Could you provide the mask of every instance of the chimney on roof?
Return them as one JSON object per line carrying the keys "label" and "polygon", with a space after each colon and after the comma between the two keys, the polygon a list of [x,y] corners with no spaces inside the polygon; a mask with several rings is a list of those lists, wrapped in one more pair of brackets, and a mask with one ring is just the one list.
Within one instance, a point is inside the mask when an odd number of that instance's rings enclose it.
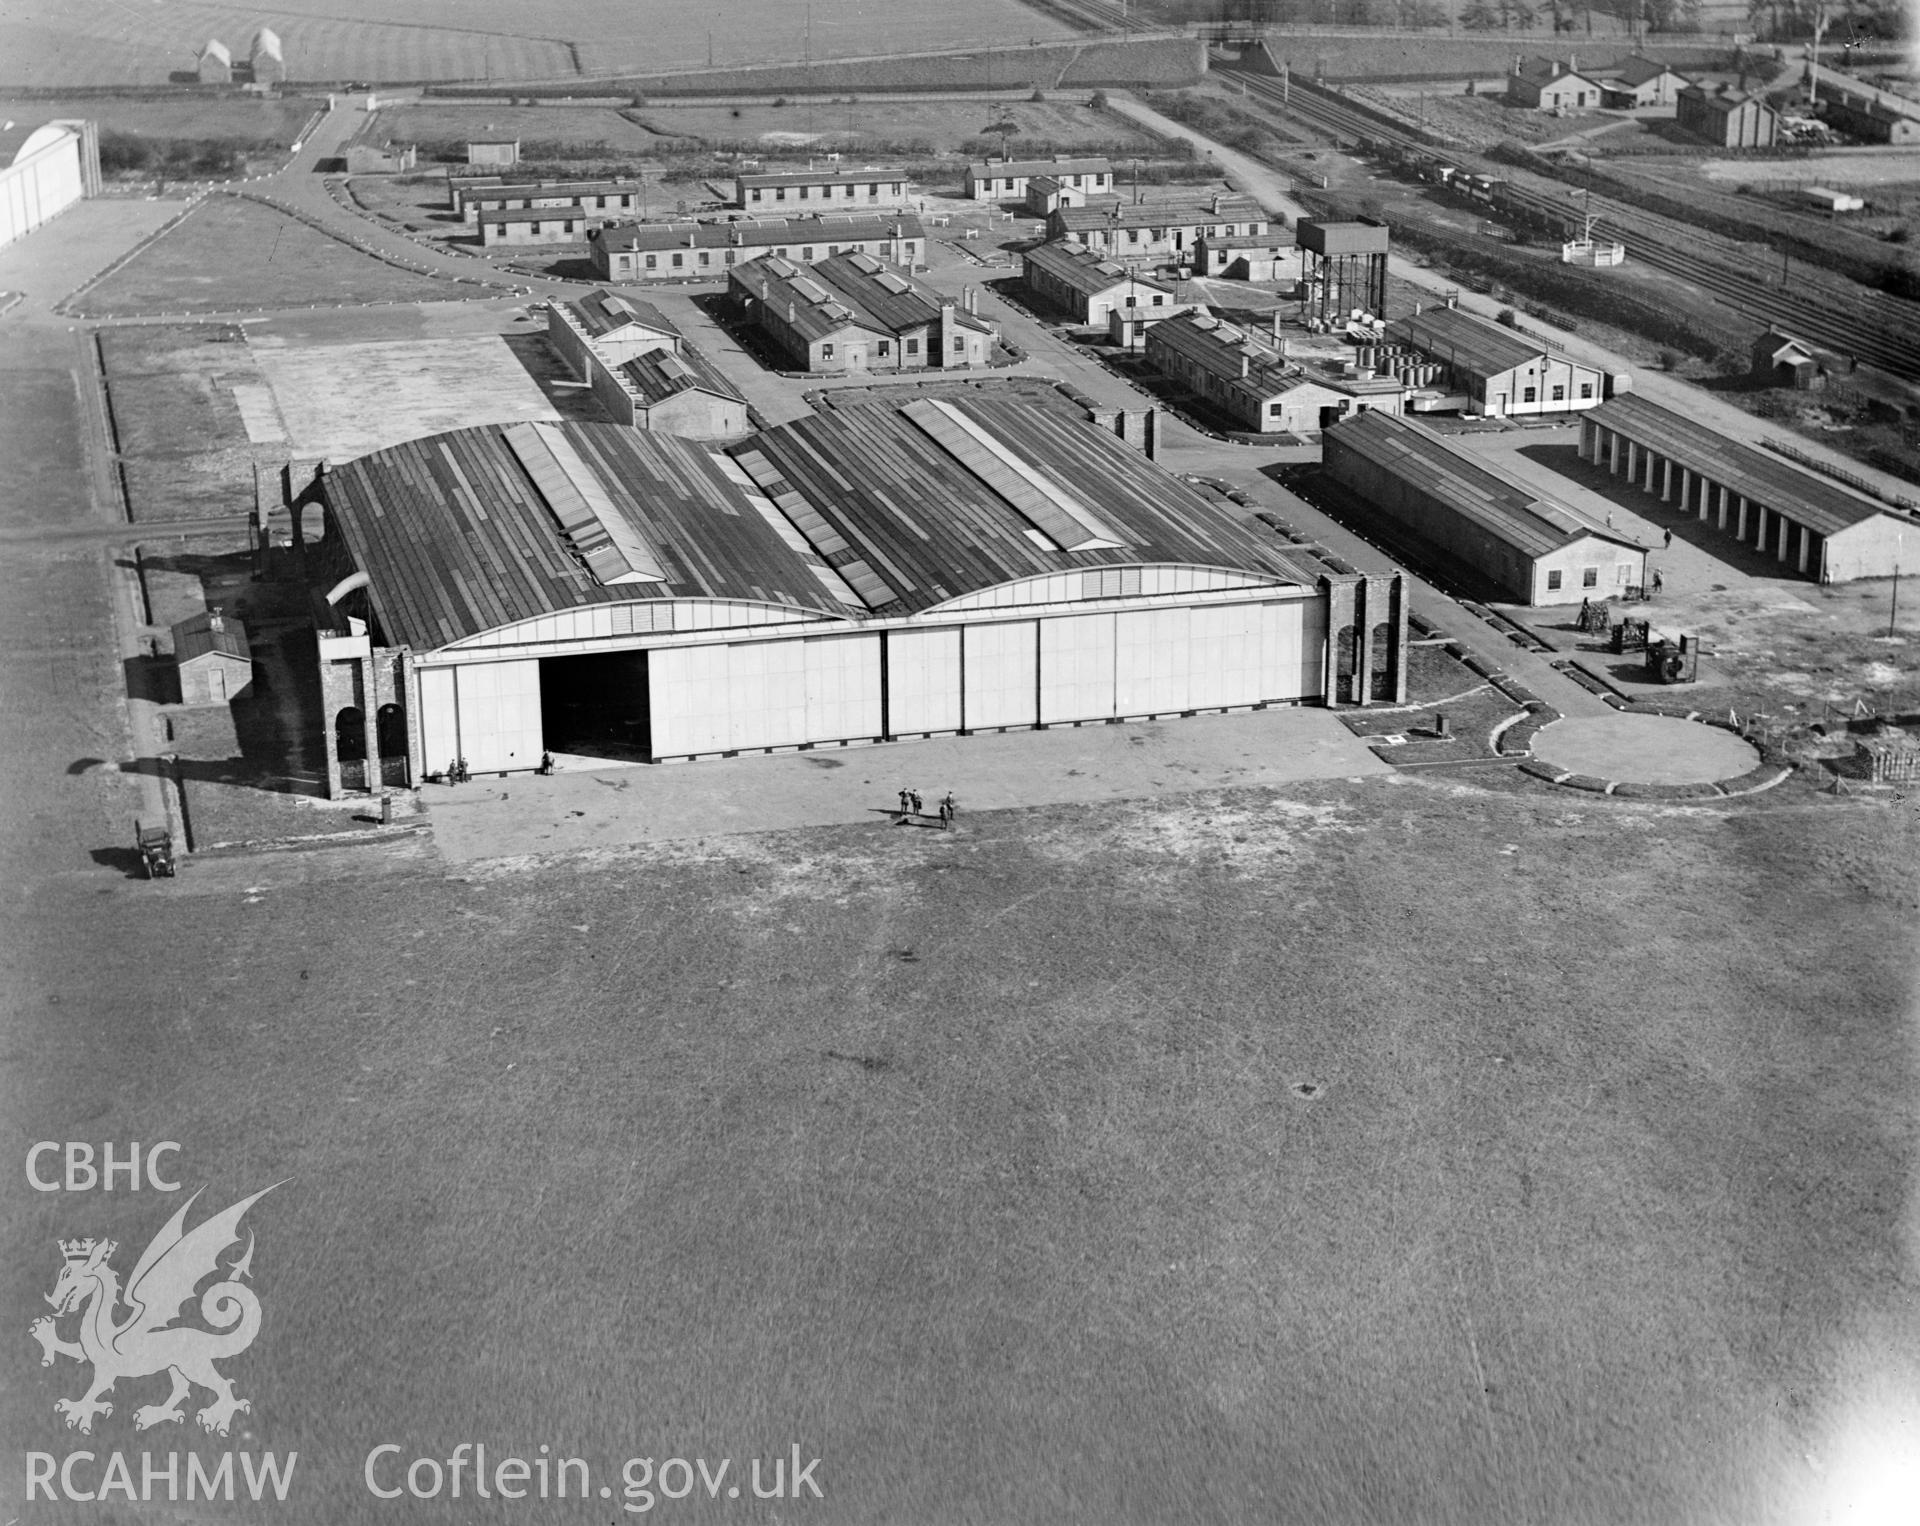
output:
{"label": "chimney on roof", "polygon": [[1247,350],[1243,347],[1240,352],[1239,375],[1243,380],[1250,376],[1250,356]]}
{"label": "chimney on roof", "polygon": [[1273,311],[1271,328],[1275,340],[1280,341],[1283,357],[1285,353],[1285,343],[1281,335],[1282,316],[1281,311],[1277,306]]}
{"label": "chimney on roof", "polygon": [[1211,204],[1211,212],[1215,215],[1219,215],[1221,199],[1220,193],[1216,192],[1212,195]]}
{"label": "chimney on roof", "polygon": [[787,308],[787,321],[790,325],[795,323],[797,319],[797,312],[796,305],[790,298]]}
{"label": "chimney on roof", "polygon": [[1570,53],[1567,68],[1567,73],[1578,73],[1578,68],[1577,53]]}
{"label": "chimney on roof", "polygon": [[1551,61],[1552,76],[1558,78],[1562,72],[1563,67],[1559,60],[1555,59]]}
{"label": "chimney on roof", "polygon": [[208,631],[216,633],[224,631],[223,612],[221,607],[215,606],[209,610],[208,621]]}

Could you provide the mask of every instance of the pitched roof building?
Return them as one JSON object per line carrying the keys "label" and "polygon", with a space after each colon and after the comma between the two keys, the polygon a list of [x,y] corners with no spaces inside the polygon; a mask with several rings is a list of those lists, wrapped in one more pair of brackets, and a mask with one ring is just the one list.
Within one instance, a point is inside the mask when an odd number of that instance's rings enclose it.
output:
{"label": "pitched roof building", "polygon": [[601,280],[625,282],[718,278],[733,267],[769,255],[803,264],[849,252],[867,254],[909,268],[926,256],[926,236],[919,217],[911,212],[878,214],[839,214],[784,218],[735,219],[722,222],[606,225],[590,237],[590,257]]}
{"label": "pitched roof building", "polygon": [[1388,323],[1385,333],[1387,340],[1414,348],[1450,370],[1454,386],[1466,394],[1471,405],[1486,414],[1497,416],[1561,413],[1597,407],[1605,396],[1605,373],[1601,368],[1572,359],[1536,338],[1455,307],[1441,305]]}
{"label": "pitched roof building", "polygon": [[1506,99],[1512,104],[1538,110],[1577,110],[1598,108],[1602,103],[1603,88],[1598,77],[1579,72],[1576,59],[1564,64],[1558,59],[1538,57],[1514,62],[1506,79]]}
{"label": "pitched roof building", "polygon": [[858,252],[834,256],[807,267],[771,256],[734,267],[730,277],[730,294],[749,319],[784,353],[796,369],[816,373],[905,370],[986,365],[997,333],[993,326],[951,298],[912,277],[904,268]]}
{"label": "pitched roof building", "polygon": [[1771,147],[1779,134],[1779,115],[1756,93],[1746,94],[1730,92],[1723,81],[1712,93],[1697,84],[1682,90],[1677,97],[1676,123],[1683,130],[1723,148]]}
{"label": "pitched roof building", "polygon": [[1605,68],[1594,70],[1602,90],[1604,106],[1619,109],[1636,109],[1674,104],[1680,92],[1695,83],[1691,78],[1657,61],[1636,54]]}
{"label": "pitched roof building", "polygon": [[577,299],[548,304],[548,336],[575,375],[589,384],[603,409],[618,423],[697,439],[735,439],[749,432],[747,401],[737,387],[653,305],[606,290],[597,290]]}
{"label": "pitched roof building", "polygon": [[1482,456],[1414,421],[1368,411],[1337,424],[1322,437],[1324,472],[1365,504],[1492,581],[1511,599],[1531,606],[1616,597],[1645,586],[1647,550],[1637,541],[1611,531],[1494,466]]}
{"label": "pitched roof building", "polygon": [[904,169],[874,167],[858,169],[827,168],[737,175],[734,182],[734,202],[746,211],[778,213],[904,207],[912,202],[912,189]]}
{"label": "pitched roof building", "polygon": [[1127,204],[1117,202],[1058,208],[1048,218],[1048,236],[1054,239],[1070,237],[1109,258],[1184,258],[1201,239],[1266,233],[1270,224],[1269,216],[1253,199],[1235,194],[1216,194],[1203,201]]}
{"label": "pitched roof building", "polygon": [[1180,303],[1174,284],[1145,277],[1069,238],[1034,246],[1020,255],[1026,288],[1082,325],[1104,326],[1115,309],[1173,309]]}
{"label": "pitched roof building", "polygon": [[1226,416],[1236,428],[1255,433],[1312,433],[1354,412],[1375,409],[1398,415],[1404,407],[1405,389],[1399,380],[1358,365],[1334,355],[1302,346],[1275,333],[1269,334],[1227,323],[1201,312],[1189,312],[1148,328],[1145,338],[1146,359],[1162,374],[1179,381]]}
{"label": "pitched roof building", "polygon": [[978,161],[968,164],[963,181],[963,195],[977,201],[1000,201],[1025,200],[1031,180],[1038,176],[1050,177],[1084,196],[1112,192],[1114,173],[1109,158],[1057,156],[1047,159]]}

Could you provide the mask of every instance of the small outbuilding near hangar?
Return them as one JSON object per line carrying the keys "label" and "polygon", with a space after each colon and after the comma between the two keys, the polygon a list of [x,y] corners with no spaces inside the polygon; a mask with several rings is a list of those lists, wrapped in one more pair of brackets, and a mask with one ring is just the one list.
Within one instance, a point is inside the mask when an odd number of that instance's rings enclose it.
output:
{"label": "small outbuilding near hangar", "polygon": [[1353,415],[1323,433],[1323,468],[1336,482],[1434,545],[1492,579],[1519,604],[1548,605],[1614,597],[1645,584],[1647,551],[1638,542],[1595,525],[1564,505],[1548,498],[1424,425],[1373,410]]}
{"label": "small outbuilding near hangar", "polygon": [[[1301,703],[1405,699],[1406,612],[1400,576],[1337,573],[1289,548],[1099,429],[1043,406],[972,398],[855,406],[785,424],[728,449],[596,424],[482,426],[412,441],[323,474],[301,500],[321,504],[326,528],[310,568],[333,583],[334,630],[319,639],[327,712],[352,745],[404,732],[406,775],[415,783],[463,759],[471,773],[533,770],[547,752],[659,761]],[[403,726],[364,722],[374,706],[404,714]]]}
{"label": "small outbuilding near hangar", "polygon": [[244,624],[216,609],[172,625],[173,650],[183,704],[224,704],[241,694],[252,682],[252,662],[248,635]]}

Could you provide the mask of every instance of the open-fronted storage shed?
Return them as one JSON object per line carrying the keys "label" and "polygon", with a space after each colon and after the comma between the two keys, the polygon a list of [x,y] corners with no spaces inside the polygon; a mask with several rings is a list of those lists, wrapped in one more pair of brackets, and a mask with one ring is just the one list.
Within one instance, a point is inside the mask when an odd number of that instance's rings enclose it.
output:
{"label": "open-fronted storage shed", "polygon": [[1773,453],[1743,443],[1634,393],[1618,395],[1582,419],[1580,457],[1594,462],[1756,550],[1795,573],[1826,583],[1893,575],[1899,567],[1906,535],[1914,535],[1920,547],[1920,520],[1864,496]]}
{"label": "open-fronted storage shed", "polygon": [[[485,426],[413,441],[320,475],[301,500],[322,506],[325,535],[304,554],[333,584],[331,629],[320,638],[323,692],[347,752],[380,759],[379,777],[534,769],[546,753],[666,760],[1301,703],[1404,699],[1405,608],[1398,575],[1334,574],[1159,468],[1110,434],[1043,407],[970,398],[845,408],[769,430],[729,449],[593,424]],[[376,771],[334,768],[336,791]]]}

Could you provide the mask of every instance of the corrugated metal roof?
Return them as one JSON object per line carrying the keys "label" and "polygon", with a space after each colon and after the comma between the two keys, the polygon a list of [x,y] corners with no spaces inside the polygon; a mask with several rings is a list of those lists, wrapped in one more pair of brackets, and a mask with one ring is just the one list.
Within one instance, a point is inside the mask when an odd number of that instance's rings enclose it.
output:
{"label": "corrugated metal roof", "polygon": [[1621,393],[1587,414],[1587,418],[1644,445],[1684,467],[1826,536],[1889,512],[1884,506],[1854,493],[1828,478],[1806,471],[1777,456],[1721,434],[1708,425],[1668,409],[1635,393]]}
{"label": "corrugated metal roof", "polygon": [[1589,536],[1634,547],[1634,540],[1597,528],[1573,511],[1418,423],[1368,410],[1351,416],[1325,431],[1329,462],[1337,472],[1338,451],[1349,450],[1441,501],[1528,557],[1537,557]]}
{"label": "corrugated metal roof", "polygon": [[1544,360],[1548,352],[1544,345],[1521,336],[1513,330],[1481,319],[1467,311],[1442,305],[1388,323],[1387,338],[1411,344],[1438,359],[1483,378],[1499,375],[1532,361]]}
{"label": "corrugated metal roof", "polygon": [[837,617],[846,613],[805,563],[747,502],[741,489],[706,450],[687,441],[610,424],[566,424],[555,427],[660,559],[661,583],[604,586],[579,559],[498,426],[474,427],[412,441],[349,462],[327,476],[327,501],[355,565],[371,576],[370,597],[384,639],[424,653],[497,627],[555,612],[641,597],[707,597],[784,604]]}
{"label": "corrugated metal roof", "polygon": [[897,598],[880,612],[900,616],[1014,579],[1077,568],[1165,563],[1196,564],[1238,569],[1284,582],[1312,585],[1319,573],[1294,561],[1279,547],[1112,435],[1044,406],[969,398],[949,401],[948,407],[1013,456],[1090,504],[1120,546],[1071,551],[1042,548],[1028,533],[1032,523],[1017,507],[899,409],[884,403],[841,408],[766,431],[750,446],[777,475],[777,482],[804,496],[841,549],[826,559],[836,563],[860,560],[895,591]]}

